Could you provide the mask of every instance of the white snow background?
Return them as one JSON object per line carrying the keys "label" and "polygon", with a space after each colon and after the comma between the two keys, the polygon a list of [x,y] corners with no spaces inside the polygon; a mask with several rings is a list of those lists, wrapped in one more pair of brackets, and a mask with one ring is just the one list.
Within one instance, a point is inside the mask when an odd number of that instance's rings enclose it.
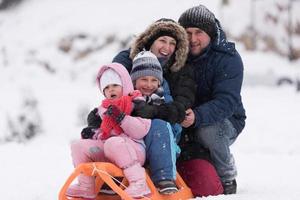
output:
{"label": "white snow background", "polygon": [[[20,143],[15,141],[0,143],[0,199],[13,200],[57,200],[60,189],[73,169],[69,146],[72,140],[79,138],[81,129],[85,126],[84,121],[88,111],[100,104],[101,97],[95,83],[95,77],[100,65],[110,62],[113,57],[121,48],[117,42],[113,42],[102,49],[94,52],[81,59],[77,57],[79,51],[101,44],[115,36],[114,41],[122,41],[143,31],[149,24],[162,17],[177,19],[184,10],[200,3],[205,5],[220,17],[220,1],[172,0],[131,1],[69,0],[28,0],[15,9],[0,11],[0,138],[5,138],[9,132],[8,119],[13,122],[22,112],[30,114],[33,120],[38,120],[41,125],[41,134],[29,141]],[[300,122],[300,92],[296,91],[295,84],[285,84],[279,87],[275,85],[279,77],[288,77],[293,81],[300,79],[300,61],[290,62],[285,58],[271,53],[245,51],[241,44],[236,45],[243,59],[245,68],[245,78],[242,95],[247,114],[246,127],[232,147],[238,169],[238,190],[236,195],[208,197],[200,199],[239,200],[254,200],[267,199],[298,200],[300,196]],[[227,9],[220,20],[224,22],[226,30],[233,30],[236,34],[249,23],[250,1],[235,1],[233,5]],[[87,34],[87,38],[77,39],[70,51],[66,53],[57,48],[62,39],[77,34]],[[26,111],[25,100],[36,103],[32,112]],[[296,9],[300,8],[299,2]]]}

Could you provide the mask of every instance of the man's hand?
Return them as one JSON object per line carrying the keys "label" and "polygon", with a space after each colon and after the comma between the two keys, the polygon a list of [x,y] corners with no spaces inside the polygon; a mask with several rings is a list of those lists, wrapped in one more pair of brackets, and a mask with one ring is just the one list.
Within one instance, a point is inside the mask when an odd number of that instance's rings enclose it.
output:
{"label": "man's hand", "polygon": [[180,124],[184,127],[187,128],[194,124],[195,120],[195,115],[192,109],[187,109],[186,111],[186,115],[184,121]]}

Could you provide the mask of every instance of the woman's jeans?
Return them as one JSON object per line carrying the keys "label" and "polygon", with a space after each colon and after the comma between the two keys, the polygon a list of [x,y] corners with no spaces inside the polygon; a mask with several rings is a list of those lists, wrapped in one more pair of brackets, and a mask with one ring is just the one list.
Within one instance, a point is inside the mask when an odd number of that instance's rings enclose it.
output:
{"label": "woman's jeans", "polygon": [[150,130],[144,138],[144,141],[146,145],[146,158],[149,165],[152,180],[155,184],[162,180],[175,180],[176,176],[176,145],[173,134],[170,124],[165,121],[158,119],[151,120],[152,121]]}
{"label": "woman's jeans", "polygon": [[195,140],[210,151],[211,159],[220,177],[222,182],[233,180],[237,175],[237,171],[234,160],[233,156],[230,152],[229,146],[236,140],[238,134],[236,130],[228,119],[226,119],[222,122],[220,122],[210,126],[204,126],[196,129],[195,136]]}

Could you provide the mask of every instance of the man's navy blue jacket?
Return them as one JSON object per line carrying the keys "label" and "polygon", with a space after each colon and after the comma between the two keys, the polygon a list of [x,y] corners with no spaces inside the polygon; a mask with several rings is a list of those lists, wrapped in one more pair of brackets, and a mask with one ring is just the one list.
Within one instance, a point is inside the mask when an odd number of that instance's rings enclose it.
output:
{"label": "man's navy blue jacket", "polygon": [[225,34],[221,28],[218,28],[218,33],[216,37],[200,56],[193,57],[191,54],[188,58],[187,64],[192,66],[195,74],[195,78],[197,85],[196,103],[193,108],[196,120],[195,121],[194,127],[198,127],[212,125],[218,122],[222,121],[226,118],[230,120],[239,134],[244,127],[246,117],[241,98],[241,88],[243,80],[243,64],[239,53],[236,51],[234,43],[227,42]]}

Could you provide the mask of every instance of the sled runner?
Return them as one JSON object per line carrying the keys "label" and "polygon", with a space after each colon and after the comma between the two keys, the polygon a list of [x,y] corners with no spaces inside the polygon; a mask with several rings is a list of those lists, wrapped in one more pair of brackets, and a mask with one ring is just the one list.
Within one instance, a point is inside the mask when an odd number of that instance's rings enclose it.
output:
{"label": "sled runner", "polygon": [[[82,173],[87,176],[96,176],[95,183],[95,191],[99,191],[103,184],[105,183],[112,188],[112,190],[116,192],[116,195],[106,195],[99,193],[95,200],[122,200],[120,199],[129,200],[135,200],[129,196],[124,190],[124,189],[128,184],[125,178],[123,179],[121,184],[115,183],[112,177],[124,177],[123,173],[122,170],[111,163],[99,162],[92,163],[86,163],[79,165],[69,177],[65,183],[60,191],[59,196],[59,200],[81,200],[81,198],[75,198],[67,197],[65,193],[67,189],[78,175]],[[179,191],[173,194],[167,195],[160,195],[150,178],[148,174],[146,174],[146,180],[149,187],[151,191],[151,195],[139,199],[142,200],[185,200],[193,198],[192,192],[185,183],[177,172],[176,182],[177,188],[178,186]]]}

